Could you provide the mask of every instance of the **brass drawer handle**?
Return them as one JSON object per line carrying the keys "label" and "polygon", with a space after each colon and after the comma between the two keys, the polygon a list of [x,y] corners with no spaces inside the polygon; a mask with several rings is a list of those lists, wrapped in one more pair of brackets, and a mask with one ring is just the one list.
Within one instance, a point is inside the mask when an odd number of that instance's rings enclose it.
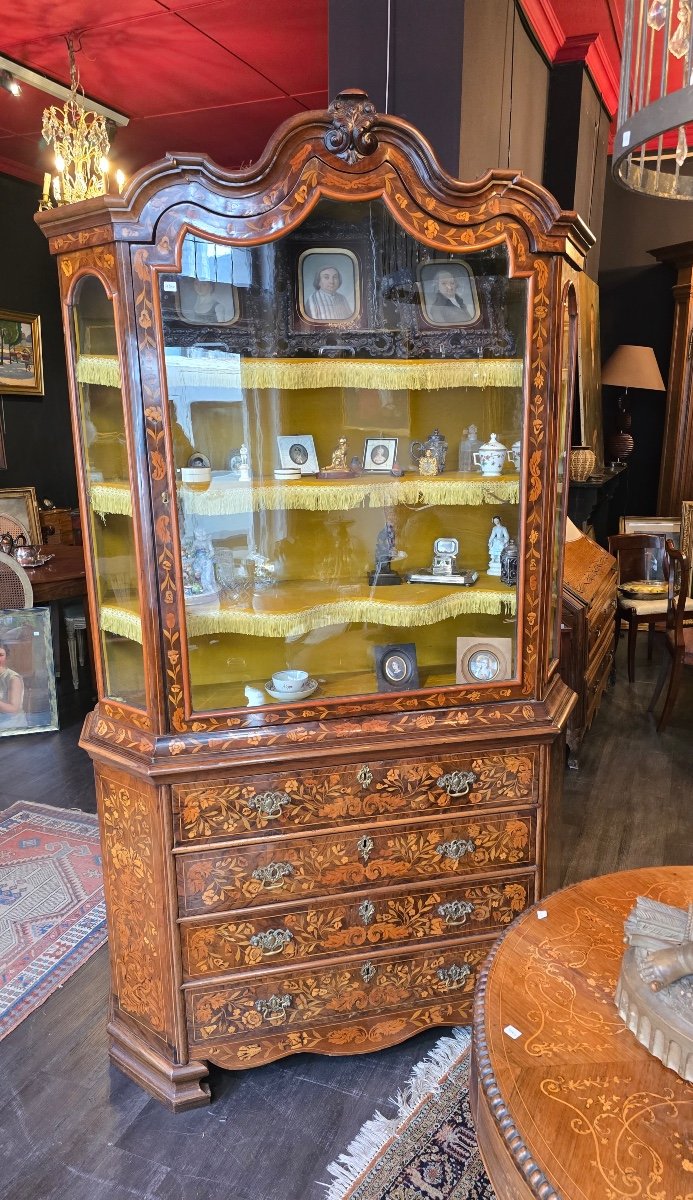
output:
{"label": "brass drawer handle", "polygon": [[362,765],[356,775],[357,780],[364,789],[369,787],[373,779],[373,774],[368,765]]}
{"label": "brass drawer handle", "polygon": [[436,846],[436,853],[444,857],[458,861],[465,856],[474,852],[476,848],[474,841],[468,839],[466,840],[457,839],[441,843]]}
{"label": "brass drawer handle", "polygon": [[447,925],[458,925],[466,923],[467,918],[474,910],[474,906],[471,902],[465,901],[454,901],[442,904],[437,907],[438,914],[444,918]]}
{"label": "brass drawer handle", "polygon": [[249,940],[252,947],[261,949],[264,955],[271,956],[281,953],[289,942],[293,939],[293,935],[289,930],[279,928],[252,935]]}
{"label": "brass drawer handle", "polygon": [[467,795],[470,790],[470,786],[477,782],[478,777],[473,771],[453,771],[438,778],[437,782],[437,786],[443,788],[448,795],[452,797],[459,797]]}
{"label": "brass drawer handle", "polygon": [[446,987],[451,989],[459,987],[463,985],[472,973],[472,968],[467,964],[458,965],[454,964],[448,968],[439,968],[437,972],[437,978],[444,983]]}
{"label": "brass drawer handle", "polygon": [[252,873],[252,878],[260,882],[265,889],[270,890],[282,888],[284,879],[294,874],[294,868],[290,863],[282,862],[277,863],[271,863],[265,866],[255,869]]}
{"label": "brass drawer handle", "polygon": [[275,819],[281,816],[284,808],[292,802],[292,798],[286,792],[268,791],[267,792],[255,795],[248,802],[248,807],[256,811],[261,815],[269,819]]}
{"label": "brass drawer handle", "polygon": [[286,1020],[285,1011],[292,1005],[292,998],[290,994],[275,994],[264,1000],[256,1000],[254,1007],[261,1015],[266,1020],[279,1017],[279,1021],[275,1020],[275,1024],[282,1023]]}
{"label": "brass drawer handle", "polygon": [[358,908],[358,913],[364,925],[369,925],[373,919],[375,912],[375,905],[369,900],[364,900]]}
{"label": "brass drawer handle", "polygon": [[361,968],[360,973],[363,980],[366,984],[370,983],[375,976],[376,972],[376,969],[370,961],[366,961]]}
{"label": "brass drawer handle", "polygon": [[357,843],[357,851],[365,866],[367,864],[375,844],[372,838],[368,836],[363,836]]}

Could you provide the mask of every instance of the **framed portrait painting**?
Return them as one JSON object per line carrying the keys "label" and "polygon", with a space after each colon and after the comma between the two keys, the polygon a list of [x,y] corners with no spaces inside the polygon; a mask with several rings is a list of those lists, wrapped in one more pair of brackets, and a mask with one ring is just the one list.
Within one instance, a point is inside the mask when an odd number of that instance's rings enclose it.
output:
{"label": "framed portrait painting", "polygon": [[457,655],[456,680],[458,684],[491,683],[512,678],[512,640],[508,638],[498,638],[458,637],[457,642]]}
{"label": "framed portrait painting", "polygon": [[40,325],[39,315],[24,314],[0,309],[0,394],[27,395],[44,395]]}
{"label": "framed portrait painting", "polygon": [[460,260],[435,260],[418,266],[418,278],[422,315],[428,325],[444,328],[461,327],[472,324],[479,318],[480,308],[476,285],[470,265]]}
{"label": "framed portrait painting", "polygon": [[58,721],[50,615],[49,608],[36,607],[31,609],[0,610],[0,736],[6,736],[53,730],[58,729]]}
{"label": "framed portrait painting", "polygon": [[36,545],[42,541],[38,506],[34,487],[29,487],[0,489],[0,536],[7,531],[15,539],[19,533],[23,535],[28,543]]}
{"label": "framed portrait painting", "polygon": [[188,324],[206,326],[212,325],[231,326],[239,320],[238,294],[236,287],[228,283],[188,277],[180,277],[177,284],[176,299],[176,307],[179,317]]}
{"label": "framed portrait painting", "polygon": [[310,475],[319,473],[317,456],[313,436],[307,435],[278,435],[277,440],[281,465],[282,469],[299,469],[302,475]]}
{"label": "framed portrait painting", "polygon": [[352,251],[337,247],[316,248],[304,250],[298,260],[298,310],[302,319],[313,325],[333,326],[351,324],[358,320],[361,310],[360,275],[358,259]]}
{"label": "framed portrait painting", "polygon": [[363,471],[390,472],[395,465],[397,453],[398,438],[391,438],[376,437],[366,439],[363,458]]}

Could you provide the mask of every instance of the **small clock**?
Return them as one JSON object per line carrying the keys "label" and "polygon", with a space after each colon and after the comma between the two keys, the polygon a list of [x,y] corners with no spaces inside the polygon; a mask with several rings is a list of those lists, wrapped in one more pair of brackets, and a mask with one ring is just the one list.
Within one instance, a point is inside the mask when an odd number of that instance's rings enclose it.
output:
{"label": "small clock", "polygon": [[406,643],[381,646],[375,646],[375,662],[378,691],[396,691],[414,689],[419,688],[419,681],[416,654],[416,648],[414,643]]}

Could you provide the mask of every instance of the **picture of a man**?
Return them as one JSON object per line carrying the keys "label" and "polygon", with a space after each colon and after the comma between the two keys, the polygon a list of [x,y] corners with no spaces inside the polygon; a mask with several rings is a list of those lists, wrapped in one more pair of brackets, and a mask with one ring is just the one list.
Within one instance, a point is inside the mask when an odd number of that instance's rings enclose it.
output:
{"label": "picture of a man", "polygon": [[358,315],[360,308],[359,273],[358,261],[352,252],[341,248],[313,249],[302,252],[298,269],[298,307],[300,315],[307,321],[328,324],[352,323]]}
{"label": "picture of a man", "polygon": [[465,325],[475,320],[477,314],[472,279],[466,268],[461,264],[452,263],[448,266],[443,264],[426,264],[421,270],[424,312],[429,322],[435,325]]}
{"label": "picture of a man", "polygon": [[309,317],[315,320],[326,321],[337,321],[349,319],[353,314],[353,308],[339,289],[342,287],[342,276],[339,270],[333,266],[324,266],[316,272],[313,281],[313,291],[308,297],[306,303],[306,311]]}

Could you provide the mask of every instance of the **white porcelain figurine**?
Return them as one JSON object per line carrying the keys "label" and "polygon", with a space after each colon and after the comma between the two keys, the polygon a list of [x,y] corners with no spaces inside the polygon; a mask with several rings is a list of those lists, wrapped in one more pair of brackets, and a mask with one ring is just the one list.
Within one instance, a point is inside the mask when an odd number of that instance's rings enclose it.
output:
{"label": "white porcelain figurine", "polygon": [[497,514],[492,517],[492,525],[490,535],[488,540],[489,558],[489,563],[487,573],[490,575],[501,576],[501,553],[503,549],[509,541],[509,533],[507,529],[501,522],[501,518]]}

